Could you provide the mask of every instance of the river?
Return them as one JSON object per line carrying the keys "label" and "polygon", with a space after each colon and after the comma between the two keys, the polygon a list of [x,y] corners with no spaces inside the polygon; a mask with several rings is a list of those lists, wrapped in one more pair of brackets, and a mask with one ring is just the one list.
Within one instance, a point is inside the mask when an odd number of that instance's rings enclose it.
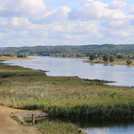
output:
{"label": "river", "polygon": [[[3,62],[12,65],[16,65],[30,68],[43,70],[50,71],[46,73],[49,76],[78,76],[82,78],[94,79],[98,79],[111,81],[115,81],[117,82],[112,84],[118,86],[134,86],[134,67],[130,67],[121,65],[117,65],[113,66],[109,65],[97,64],[85,63],[84,64],[83,59],[60,58],[46,57],[36,56],[32,56],[33,59],[29,60],[17,60],[7,61]],[[96,122],[90,120],[85,122],[81,122],[79,123],[83,125],[80,125],[83,131],[89,134],[133,134],[134,132],[134,122],[128,121],[113,121],[115,122],[111,121],[108,122],[104,121],[100,121],[100,120]]]}
{"label": "river", "polygon": [[46,73],[49,76],[79,76],[80,78],[93,79],[98,79],[102,80],[115,81],[115,83],[110,83],[110,85],[121,86],[134,86],[134,67],[127,66],[123,65],[113,65],[115,66],[108,65],[89,63],[85,63],[84,64],[83,59],[62,58],[46,57],[36,56],[33,56],[29,57],[34,59],[30,60],[18,60],[6,61],[3,63],[7,63],[11,65],[17,65],[30,68],[43,70],[50,71]]}

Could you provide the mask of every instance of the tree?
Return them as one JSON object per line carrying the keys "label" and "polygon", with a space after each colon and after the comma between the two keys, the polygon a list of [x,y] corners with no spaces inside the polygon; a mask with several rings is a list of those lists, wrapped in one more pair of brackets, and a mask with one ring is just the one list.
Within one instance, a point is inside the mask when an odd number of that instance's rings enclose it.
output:
{"label": "tree", "polygon": [[114,56],[112,54],[109,58],[110,63],[111,62],[114,62]]}
{"label": "tree", "polygon": [[89,58],[89,60],[93,61],[95,58],[95,56],[94,55],[90,55]]}
{"label": "tree", "polygon": [[117,57],[119,59],[123,59],[124,58],[122,54],[118,54]]}
{"label": "tree", "polygon": [[133,64],[131,63],[133,62],[129,59],[126,60],[127,65]]}
{"label": "tree", "polygon": [[107,62],[109,59],[109,57],[106,53],[103,57],[103,61]]}
{"label": "tree", "polygon": [[20,53],[17,55],[17,57],[22,58],[26,58],[28,56],[26,54]]}

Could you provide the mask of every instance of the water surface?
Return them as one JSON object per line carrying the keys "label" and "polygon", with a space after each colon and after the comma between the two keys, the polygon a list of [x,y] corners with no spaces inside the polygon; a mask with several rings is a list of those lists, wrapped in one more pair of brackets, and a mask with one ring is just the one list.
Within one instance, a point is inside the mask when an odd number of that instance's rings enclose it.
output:
{"label": "water surface", "polygon": [[17,65],[21,66],[35,69],[39,69],[49,71],[47,74],[49,76],[78,76],[81,78],[94,79],[98,79],[112,81],[116,81],[116,83],[112,83],[111,85],[124,86],[134,86],[134,67],[132,67],[121,65],[115,65],[115,66],[99,64],[89,63],[85,63],[84,64],[83,59],[79,59],[63,58],[45,57],[37,56],[34,56],[30,57],[35,59],[30,60],[18,60],[6,61],[3,63],[8,63],[13,65]]}
{"label": "water surface", "polygon": [[[126,121],[128,120],[122,121],[105,121],[102,120],[97,122],[92,122],[88,121],[91,122],[87,124],[87,126],[83,127],[85,126],[83,126],[82,130],[88,134],[134,134],[134,121]],[[86,124],[82,124],[84,125]]]}

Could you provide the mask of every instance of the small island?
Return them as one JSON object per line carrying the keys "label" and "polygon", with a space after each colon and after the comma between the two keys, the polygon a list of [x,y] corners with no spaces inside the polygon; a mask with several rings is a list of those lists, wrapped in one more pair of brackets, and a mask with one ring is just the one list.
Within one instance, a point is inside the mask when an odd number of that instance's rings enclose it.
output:
{"label": "small island", "polygon": [[123,65],[134,66],[134,60],[132,55],[132,57],[124,54],[125,55],[118,54],[120,55],[115,55],[115,56],[111,54],[101,54],[103,55],[97,56],[92,54],[90,55],[88,60],[84,60],[84,62],[87,62],[99,64],[112,65]]}

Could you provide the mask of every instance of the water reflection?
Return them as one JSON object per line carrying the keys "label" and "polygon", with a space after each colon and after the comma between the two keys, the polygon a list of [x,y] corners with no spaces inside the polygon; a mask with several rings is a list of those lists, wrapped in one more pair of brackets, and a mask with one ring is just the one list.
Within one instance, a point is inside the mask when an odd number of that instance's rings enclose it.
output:
{"label": "water reflection", "polygon": [[91,122],[90,125],[89,125],[85,128],[83,128],[83,131],[89,134],[132,134],[134,131],[134,121],[130,121],[124,120],[126,121],[122,120],[124,121],[120,121],[116,120],[118,121],[103,121]]}

